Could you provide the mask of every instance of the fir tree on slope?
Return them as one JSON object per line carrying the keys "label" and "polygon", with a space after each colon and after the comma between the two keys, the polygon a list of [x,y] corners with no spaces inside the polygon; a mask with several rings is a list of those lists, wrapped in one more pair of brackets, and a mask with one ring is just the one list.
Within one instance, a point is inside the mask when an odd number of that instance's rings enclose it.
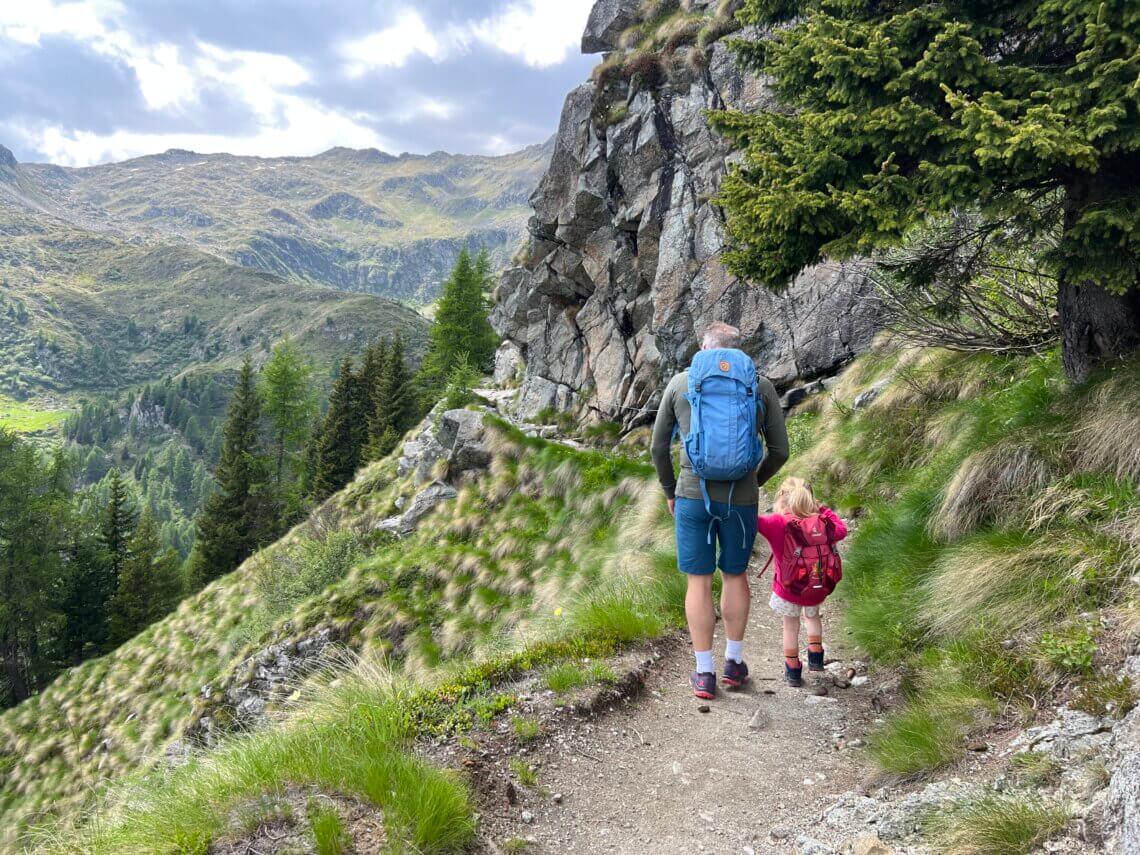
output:
{"label": "fir tree on slope", "polygon": [[300,497],[296,493],[296,484],[301,475],[302,459],[307,438],[317,411],[317,403],[312,383],[312,366],[296,344],[286,339],[275,346],[269,359],[262,368],[261,381],[265,417],[268,421],[276,491],[290,508],[291,515],[299,512]]}
{"label": "fir tree on slope", "polygon": [[[779,97],[795,110],[755,114],[719,113],[717,123],[744,151],[744,160],[725,179],[721,195],[734,248],[726,257],[732,272],[779,289],[801,270],[826,256],[847,257],[897,243],[928,217],[963,207],[979,209],[999,234],[1006,223],[1040,233],[1061,232],[1049,261],[1059,279],[1058,302],[1065,368],[1070,377],[1081,381],[1101,362],[1123,357],[1140,346],[1140,62],[1135,36],[1140,20],[1136,2],[1105,3],[1100,0],[1047,0],[1035,3],[856,3],[833,0],[746,0],[740,18],[772,32],[771,38],[739,46],[744,63],[773,77]],[[919,288],[923,277],[938,276],[937,264],[913,270]]]}
{"label": "fir tree on slope", "polygon": [[0,430],[0,545],[0,664],[0,706],[22,701],[51,679],[57,667],[50,656],[54,627],[58,626],[56,599],[67,578],[63,558],[67,552],[71,504],[66,458],[59,452],[49,461],[43,461],[38,450],[7,431]]}
{"label": "fir tree on slope", "polygon": [[170,612],[183,594],[177,555],[163,548],[158,529],[149,513],[144,512],[130,541],[127,558],[120,577],[119,586],[110,604],[110,634],[113,645],[121,644]]}
{"label": "fir tree on slope", "polygon": [[232,398],[224,431],[222,453],[216,473],[218,489],[207,501],[198,520],[198,538],[192,565],[195,581],[204,584],[234,569],[269,539],[275,529],[277,510],[272,488],[273,473],[262,444],[261,402],[251,362],[247,359],[243,366]]}
{"label": "fir tree on slope", "polygon": [[485,250],[473,261],[468,250],[463,249],[449,279],[445,282],[429,334],[428,348],[420,374],[420,383],[425,403],[429,405],[440,397],[454,368],[465,357],[470,366],[481,372],[490,366],[499,341],[488,320],[489,310],[487,295],[491,285],[490,261]]}
{"label": "fir tree on slope", "polygon": [[112,592],[117,589],[120,577],[128,555],[128,544],[134,532],[136,521],[135,510],[131,507],[127,493],[127,486],[117,468],[110,473],[108,501],[104,511],[99,534],[99,541],[104,551],[104,559],[107,565],[109,587]]}
{"label": "fir tree on slope", "polygon": [[330,395],[328,411],[314,443],[314,468],[312,489],[314,498],[320,501],[335,493],[352,479],[361,461],[362,430],[366,430],[367,420],[362,418],[364,396],[360,377],[354,371],[353,360],[347,355],[341,363],[339,374]]}
{"label": "fir tree on slope", "polygon": [[371,416],[368,423],[369,437],[365,455],[368,460],[375,460],[384,457],[394,449],[403,435],[416,423],[416,413],[411,377],[406,366],[404,341],[398,333],[384,350],[384,360],[373,391]]}

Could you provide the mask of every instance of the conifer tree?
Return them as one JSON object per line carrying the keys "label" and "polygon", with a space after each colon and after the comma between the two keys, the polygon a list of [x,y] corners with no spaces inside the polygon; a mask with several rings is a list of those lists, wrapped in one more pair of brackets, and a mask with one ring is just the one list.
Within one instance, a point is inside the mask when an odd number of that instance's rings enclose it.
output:
{"label": "conifer tree", "polygon": [[130,504],[126,486],[117,467],[111,471],[109,481],[109,495],[100,526],[99,540],[103,549],[111,592],[117,588],[120,576],[128,554],[128,544],[134,532],[136,514]]}
{"label": "conifer tree", "polygon": [[369,438],[366,453],[367,460],[381,459],[394,449],[405,432],[414,425],[416,414],[411,380],[405,360],[403,339],[398,333],[388,346],[382,372],[377,379],[372,412],[369,421]]}
{"label": "conifer tree", "polygon": [[490,325],[487,293],[490,288],[490,262],[485,250],[473,261],[469,250],[463,249],[449,279],[445,282],[429,334],[428,348],[419,378],[425,405],[441,395],[453,368],[465,357],[468,363],[479,372],[489,367],[499,340]]}
{"label": "conifer tree", "polygon": [[270,358],[263,367],[261,375],[265,415],[268,421],[274,469],[274,482],[279,492],[299,476],[300,458],[317,406],[312,384],[312,366],[295,343],[286,338],[274,347]]}
{"label": "conifer tree", "polygon": [[159,530],[150,512],[144,512],[131,539],[118,590],[110,603],[110,634],[113,645],[121,644],[170,612],[177,604],[183,593],[178,558],[171,551],[163,548]]}
{"label": "conifer tree", "polygon": [[[1095,0],[1043,0],[1039,2],[840,2],[836,0],[746,0],[740,18],[769,32],[771,37],[738,46],[745,64],[774,78],[777,93],[790,109],[753,114],[721,113],[716,122],[745,154],[724,181],[721,196],[734,249],[725,257],[733,272],[780,290],[798,272],[826,257],[848,257],[897,244],[929,217],[964,207],[978,210],[996,235],[1012,225],[1038,235],[1060,234],[1047,258],[1059,282],[1057,301],[1066,373],[1082,381],[1099,363],[1124,357],[1140,347],[1140,133],[1136,3]],[[941,270],[926,259],[911,272],[918,287]]]}
{"label": "conifer tree", "polygon": [[262,444],[261,403],[251,362],[247,359],[241,371],[229,408],[216,477],[218,489],[206,502],[198,520],[198,537],[194,568],[195,582],[205,583],[233,570],[266,541],[275,510],[271,489],[272,475]]}
{"label": "conifer tree", "polygon": [[354,475],[361,459],[361,388],[360,379],[354,371],[352,357],[346,356],[341,364],[340,371],[330,396],[329,407],[316,444],[313,483],[313,496],[319,501],[328,497],[348,483]]}

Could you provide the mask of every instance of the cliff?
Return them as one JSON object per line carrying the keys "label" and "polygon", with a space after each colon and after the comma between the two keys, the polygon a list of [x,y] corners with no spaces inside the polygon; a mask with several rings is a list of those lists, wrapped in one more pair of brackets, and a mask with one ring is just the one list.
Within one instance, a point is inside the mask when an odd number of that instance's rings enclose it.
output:
{"label": "cliff", "polygon": [[639,3],[634,0],[601,0],[592,11],[582,45],[587,52],[610,51],[591,79],[566,98],[550,166],[531,200],[530,238],[497,288],[493,324],[506,340],[505,357],[517,353],[525,363],[517,412],[528,417],[544,407],[587,409],[595,417],[631,424],[648,419],[668,378],[691,358],[702,326],[717,319],[739,325],[761,371],[780,385],[831,373],[867,347],[877,328],[877,310],[869,283],[840,264],[805,271],[781,296],[737,280],[719,262],[725,243],[723,216],[713,201],[731,153],[707,122],[708,109],[771,110],[778,106],[764,81],[738,69],[728,41],[758,34],[738,31],[732,2]]}

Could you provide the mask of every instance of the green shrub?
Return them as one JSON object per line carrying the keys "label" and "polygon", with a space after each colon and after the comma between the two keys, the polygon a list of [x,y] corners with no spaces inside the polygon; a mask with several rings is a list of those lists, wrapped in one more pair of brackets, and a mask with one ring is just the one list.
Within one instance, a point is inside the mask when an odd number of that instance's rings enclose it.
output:
{"label": "green shrub", "polygon": [[1055,759],[1048,752],[1028,751],[1023,751],[1012,756],[1010,760],[1011,770],[1018,784],[1029,789],[1036,789],[1053,784],[1059,778],[1061,770]]}
{"label": "green shrub", "polygon": [[581,667],[571,662],[566,662],[550,667],[545,676],[545,681],[548,688],[558,694],[565,694],[588,684],[590,679]]}
{"label": "green shrub", "polygon": [[979,721],[985,710],[985,699],[960,686],[949,686],[924,694],[890,717],[887,722],[869,735],[867,749],[882,769],[893,774],[908,776],[945,766],[961,757],[964,752],[964,737]]}
{"label": "green shrub", "polygon": [[1045,632],[1041,637],[1040,643],[1042,652],[1049,663],[1056,670],[1081,674],[1091,674],[1093,667],[1093,662],[1097,647],[1097,641],[1091,628],[1087,626],[1079,626],[1056,632]]}
{"label": "green shrub", "polygon": [[1129,677],[1112,674],[1096,675],[1088,675],[1079,683],[1076,695],[1070,703],[1072,707],[1097,716],[1109,715],[1118,719],[1122,718],[1135,707],[1138,700],[1138,694],[1135,686]]}
{"label": "green shrub", "polygon": [[453,368],[448,376],[443,398],[444,407],[449,410],[458,409],[465,407],[474,400],[473,392],[480,380],[480,374],[469,362],[466,356],[462,356]]}

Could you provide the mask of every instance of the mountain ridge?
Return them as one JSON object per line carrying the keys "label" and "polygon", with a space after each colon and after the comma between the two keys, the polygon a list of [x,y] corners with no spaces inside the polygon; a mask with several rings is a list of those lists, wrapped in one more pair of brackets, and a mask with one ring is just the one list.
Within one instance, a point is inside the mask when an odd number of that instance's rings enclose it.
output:
{"label": "mountain ridge", "polygon": [[494,263],[502,266],[524,235],[528,200],[549,157],[551,141],[504,155],[470,155],[445,153],[392,155],[378,150],[335,147],[315,155],[267,158],[172,149],[119,162],[80,167],[15,162],[15,157],[3,158],[0,175],[21,188],[20,200],[36,214],[48,212],[72,226],[133,241],[186,244],[242,266],[267,270],[288,279],[422,303],[431,302],[463,246],[488,250]]}

